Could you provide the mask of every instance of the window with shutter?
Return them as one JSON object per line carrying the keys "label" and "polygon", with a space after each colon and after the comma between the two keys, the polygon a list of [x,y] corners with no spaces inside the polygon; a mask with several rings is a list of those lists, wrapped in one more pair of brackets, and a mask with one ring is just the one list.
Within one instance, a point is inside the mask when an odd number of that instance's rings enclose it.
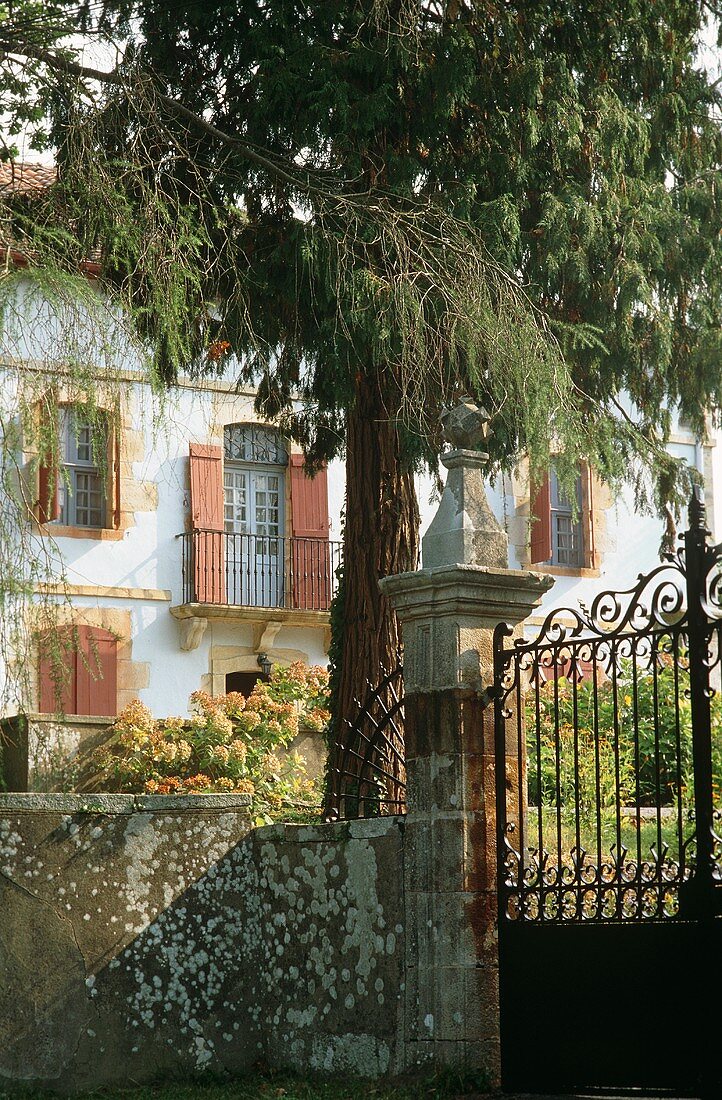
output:
{"label": "window with shutter", "polygon": [[40,404],[40,460],[38,478],[37,516],[40,523],[56,523],[66,527],[94,530],[106,528],[111,523],[115,529],[120,528],[120,436],[117,428],[111,440],[108,420],[102,415],[91,421],[81,405],[58,406],[54,396],[50,393]]}
{"label": "window with shutter", "polygon": [[79,406],[66,406],[60,409],[60,458],[64,468],[58,487],[58,520],[65,526],[96,528],[105,528],[107,507],[106,494],[106,458],[109,450],[106,425],[92,424]]}
{"label": "window with shutter", "polygon": [[107,631],[98,628],[81,625],[76,627],[46,633],[39,638],[39,708],[42,713],[61,713],[67,715],[102,716],[115,716],[117,712],[117,639]]}
{"label": "window with shutter", "polygon": [[285,508],[287,449],[282,436],[272,428],[253,424],[232,424],[226,426],[224,433],[224,473],[223,477],[225,540],[227,560],[226,571],[229,601],[234,604],[269,607],[284,607],[287,601],[285,546]]}
{"label": "window with shutter", "polygon": [[595,558],[591,504],[592,498],[590,470],[585,466],[575,485],[575,502],[568,498],[560,484],[553,465],[550,470],[536,486],[530,504],[530,563],[557,566],[572,569],[580,569],[588,564],[593,566]]}
{"label": "window with shutter", "polygon": [[576,479],[574,490],[575,500],[570,499],[563,490],[557,477],[556,471],[552,468],[549,479],[550,485],[551,564],[581,569],[584,563],[584,553],[581,518],[582,502],[581,475]]}

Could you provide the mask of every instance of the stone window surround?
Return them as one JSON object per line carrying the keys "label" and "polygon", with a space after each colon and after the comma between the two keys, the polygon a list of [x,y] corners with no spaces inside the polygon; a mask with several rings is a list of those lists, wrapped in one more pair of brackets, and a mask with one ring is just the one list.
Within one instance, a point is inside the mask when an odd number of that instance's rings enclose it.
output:
{"label": "stone window surround", "polygon": [[[119,494],[120,498],[120,521],[118,527],[89,528],[63,525],[55,522],[44,524],[33,518],[33,531],[54,538],[69,538],[99,541],[121,541],[128,529],[135,526],[135,512],[156,511],[158,504],[158,489],[156,483],[139,480],[135,477],[133,465],[145,458],[146,452],[144,431],[134,429],[132,411],[133,395],[127,390],[98,394],[96,404],[98,410],[118,415],[117,425],[111,425],[111,431],[116,430],[120,446]],[[37,448],[34,441],[24,450],[24,468],[31,481],[33,500],[38,498],[38,479]],[[79,405],[78,401],[72,399],[68,386],[62,382],[56,387],[58,408],[67,405]],[[115,489],[115,471],[109,462],[107,498],[111,502]],[[106,524],[112,513],[112,509],[107,509]],[[112,443],[109,439],[109,451]]]}
{"label": "stone window surround", "polygon": [[511,491],[514,502],[514,514],[507,520],[510,543],[514,546],[521,568],[529,568],[555,576],[594,578],[601,576],[601,568],[604,556],[610,549],[607,512],[614,502],[609,488],[596,474],[594,470],[585,465],[582,471],[582,502],[581,515],[584,543],[584,565],[576,567],[531,564],[530,559],[530,479],[528,458],[523,458],[511,479]]}
{"label": "stone window surround", "polygon": [[[514,545],[521,568],[531,568],[553,576],[598,579],[603,572],[604,555],[616,549],[608,521],[608,512],[616,503],[609,488],[591,468],[591,478],[582,476],[582,521],[584,526],[585,554],[584,566],[576,568],[548,565],[531,565],[529,558],[530,525],[529,521],[530,507],[529,472],[528,459],[523,458],[511,479],[511,489],[514,501],[514,514],[507,522],[510,543]],[[716,530],[715,520],[713,454],[716,445],[710,421],[708,438],[703,441],[698,440],[691,431],[680,429],[670,434],[669,443],[697,447],[700,451],[701,471],[704,479],[707,514],[712,530]]]}

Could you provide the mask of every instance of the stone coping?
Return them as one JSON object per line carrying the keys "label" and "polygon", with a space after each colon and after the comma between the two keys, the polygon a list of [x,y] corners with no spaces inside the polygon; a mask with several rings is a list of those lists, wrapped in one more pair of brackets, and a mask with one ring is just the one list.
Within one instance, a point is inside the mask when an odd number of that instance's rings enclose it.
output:
{"label": "stone coping", "polygon": [[[212,793],[204,795],[144,795],[97,793],[79,794],[32,792],[12,793],[0,793],[0,812],[41,813],[124,815],[136,813],[160,813],[186,811],[196,813],[235,812],[246,817],[251,825],[250,809],[251,795]],[[358,839],[368,840],[389,835],[403,829],[404,815],[305,824],[280,822],[256,827],[253,831],[261,841],[280,841],[297,843],[338,841]]]}
{"label": "stone coping", "polygon": [[137,812],[161,812],[182,810],[211,812],[218,811],[234,811],[248,815],[252,796],[242,793],[231,794],[217,793],[186,795],[148,795],[93,793],[78,794],[31,792],[0,793],[0,810],[35,812],[126,814]]}
{"label": "stone coping", "polygon": [[24,715],[20,714],[6,718],[0,721],[13,721],[17,719],[23,719],[33,724],[42,724],[81,727],[108,727],[116,721],[116,716],[67,715],[44,712],[28,712]]}

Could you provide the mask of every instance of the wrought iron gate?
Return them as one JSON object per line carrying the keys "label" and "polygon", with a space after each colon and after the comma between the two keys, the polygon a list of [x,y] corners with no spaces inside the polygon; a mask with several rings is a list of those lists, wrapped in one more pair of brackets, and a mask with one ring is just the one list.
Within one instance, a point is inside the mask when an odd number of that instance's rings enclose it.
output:
{"label": "wrought iron gate", "polygon": [[702,493],[694,494],[682,549],[626,592],[599,594],[590,607],[551,612],[534,641],[511,639],[511,629],[502,624],[495,633],[495,721],[502,1072],[504,1087],[538,1092],[584,1088],[675,1090],[674,1096],[722,1096],[722,1015],[717,994],[722,971],[722,843],[715,831],[722,799],[722,704],[718,690],[722,649],[722,546],[708,546]]}
{"label": "wrought iron gate", "polygon": [[396,666],[390,671],[382,670],[380,682],[375,685],[368,684],[369,692],[363,703],[357,700],[358,710],[353,722],[346,722],[346,728],[338,738],[330,754],[327,776],[327,790],[324,814],[326,821],[406,813],[406,775],[403,732],[404,721],[403,668],[399,652]]}

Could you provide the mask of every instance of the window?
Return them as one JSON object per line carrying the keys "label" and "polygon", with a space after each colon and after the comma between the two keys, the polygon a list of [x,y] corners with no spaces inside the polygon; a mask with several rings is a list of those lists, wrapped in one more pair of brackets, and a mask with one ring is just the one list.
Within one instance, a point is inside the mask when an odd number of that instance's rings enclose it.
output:
{"label": "window", "polygon": [[284,476],[283,470],[266,467],[285,467],[288,460],[287,449],[277,432],[254,425],[228,425],[224,432],[224,528],[227,533],[277,538],[283,535]]}
{"label": "window", "polygon": [[582,474],[577,478],[575,486],[575,504],[566,496],[558,480],[556,472],[553,467],[537,488],[531,503],[530,516],[531,521],[530,556],[531,564],[543,564],[572,569],[581,569],[586,563],[585,529],[589,528],[588,502],[584,499]]}
{"label": "window", "polygon": [[117,639],[107,631],[99,628],[80,625],[46,633],[39,638],[39,708],[42,713],[61,713],[65,715],[116,716],[117,711]]}
{"label": "window", "polygon": [[291,454],[283,436],[268,425],[232,424],[225,426],[223,447],[209,444],[189,443],[189,469],[191,513],[190,551],[183,560],[188,581],[186,602],[227,604],[236,606],[289,607],[306,610],[328,610],[333,584],[329,536],[327,468],[323,467],[309,475],[302,454]]}
{"label": "window", "polygon": [[60,523],[69,526],[100,528],[105,527],[105,487],[102,467],[106,460],[107,450],[107,438],[102,425],[91,424],[76,405],[61,408],[60,442],[64,471],[60,476],[58,506]]}
{"label": "window", "polygon": [[235,424],[226,426],[224,430],[224,456],[227,461],[251,462],[286,466],[288,459],[287,450],[282,438],[275,430],[258,425]]}
{"label": "window", "polygon": [[[64,527],[97,530],[107,527],[111,519],[114,527],[120,527],[119,437],[116,432],[111,455],[108,422],[102,414],[90,419],[81,406],[69,405],[58,407],[48,400],[41,407],[41,417],[58,417],[58,454],[47,444],[39,466],[37,514],[41,523],[56,523]],[[114,492],[110,493],[111,469],[114,469]]]}
{"label": "window", "polygon": [[553,468],[550,472],[551,551],[550,564],[580,568],[583,564],[583,547],[581,518],[582,498],[581,476],[577,478],[575,485],[576,507],[576,521],[573,517],[574,509],[572,501],[566,497],[555,472]]}

